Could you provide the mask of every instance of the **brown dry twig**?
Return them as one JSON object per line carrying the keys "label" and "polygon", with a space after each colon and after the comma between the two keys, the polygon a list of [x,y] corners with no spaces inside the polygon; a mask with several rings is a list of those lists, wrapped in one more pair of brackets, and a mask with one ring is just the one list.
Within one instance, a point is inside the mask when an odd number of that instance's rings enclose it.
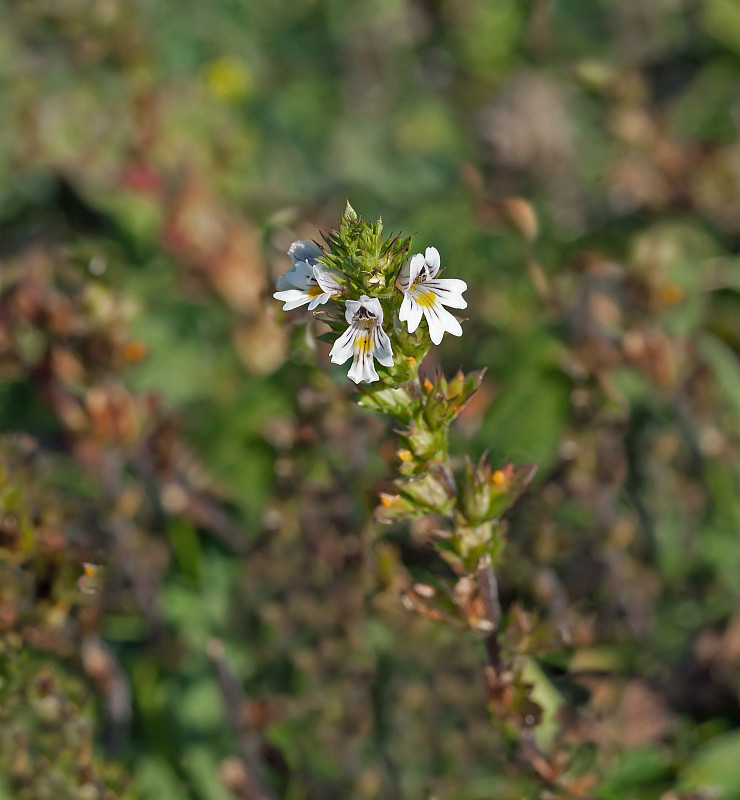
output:
{"label": "brown dry twig", "polygon": [[228,721],[234,732],[238,743],[238,754],[244,768],[240,781],[246,797],[250,800],[275,800],[275,796],[267,787],[261,760],[261,740],[258,734],[249,728],[243,712],[246,699],[241,685],[226,663],[224,646],[220,640],[212,637],[206,647],[206,654],[214,671],[224,700]]}
{"label": "brown dry twig", "polygon": [[498,593],[498,584],[489,554],[481,559],[479,566],[478,577],[479,590],[485,614],[485,618],[491,626],[485,640],[486,650],[490,665],[497,670],[500,666],[501,656],[498,638],[501,620],[501,608]]}

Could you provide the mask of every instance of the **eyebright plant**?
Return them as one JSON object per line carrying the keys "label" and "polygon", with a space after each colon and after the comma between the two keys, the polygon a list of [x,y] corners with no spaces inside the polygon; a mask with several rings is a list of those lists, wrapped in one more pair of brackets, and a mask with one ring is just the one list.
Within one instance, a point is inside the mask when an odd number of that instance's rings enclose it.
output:
{"label": "eyebright plant", "polygon": [[382,222],[365,222],[348,203],[338,231],[322,234],[323,244],[294,242],[289,251],[291,269],[278,280],[275,296],[287,311],[306,305],[326,322],[330,330],[319,338],[331,343],[330,360],[341,365],[353,359],[347,376],[359,385],[358,404],[394,417],[398,425],[397,474],[390,479],[374,515],[380,523],[398,523],[424,516],[431,521],[426,527],[436,551],[451,567],[447,576],[429,574],[428,583],[410,583],[402,597],[406,608],[435,620],[462,626],[483,636],[488,664],[485,669],[487,703],[498,724],[536,776],[548,785],[561,786],[564,763],[560,751],[547,755],[541,752],[533,731],[542,722],[554,725],[557,703],[539,705],[519,645],[510,643],[517,638],[517,613],[502,614],[495,570],[501,562],[506,532],[504,516],[535,475],[536,465],[515,466],[510,462],[494,468],[484,455],[476,465],[468,458],[453,460],[449,453],[449,428],[479,387],[485,371],[458,372],[449,380],[440,371],[424,378],[418,371],[432,344],[440,344],[445,334],[462,335],[461,323],[448,309],[464,309],[467,284],[460,278],[441,278],[441,259],[436,247],[410,256],[412,237],[382,236]]}
{"label": "eyebright plant", "polygon": [[[466,309],[464,280],[442,277],[440,253],[433,246],[410,256],[412,237],[382,236],[382,222],[365,222],[348,203],[338,231],[322,234],[323,243],[294,242],[289,251],[293,266],[278,282],[275,296],[289,310],[305,306],[323,319],[331,330],[320,337],[331,344],[330,360],[340,365],[352,360],[347,376],[358,385],[357,403],[396,418],[398,440],[396,475],[389,479],[375,512],[376,521],[392,524],[426,516],[425,533],[450,570],[433,569],[422,582],[409,581],[401,598],[407,609],[439,622],[466,628],[482,636],[487,660],[484,670],[487,705],[520,764],[555,797],[581,797],[594,780],[572,760],[559,734],[558,714],[563,700],[529,654],[537,647],[531,616],[516,605],[501,611],[496,571],[501,566],[507,528],[504,516],[533,479],[536,465],[490,464],[485,454],[475,465],[470,459],[449,456],[449,428],[481,385],[484,369],[447,378],[439,371],[425,376],[419,369],[432,344],[439,344],[446,333],[462,336],[461,321],[448,309]],[[531,227],[521,231],[526,242],[531,241]]]}
{"label": "eyebright plant", "polygon": [[278,280],[274,297],[283,302],[284,311],[306,306],[325,321],[331,330],[320,338],[331,343],[330,360],[339,365],[353,359],[347,376],[361,387],[358,404],[393,416],[399,424],[398,474],[381,497],[375,518],[389,524],[431,514],[437,520],[435,546],[457,576],[454,582],[435,579],[437,585],[408,590],[407,605],[436,619],[453,617],[488,637],[489,659],[496,650],[495,641],[501,622],[494,568],[501,558],[506,528],[503,516],[536,473],[534,465],[493,467],[483,458],[475,465],[466,457],[457,475],[449,453],[449,428],[480,385],[485,371],[459,372],[449,380],[440,373],[421,379],[419,369],[432,344],[440,344],[445,333],[461,336],[461,323],[448,309],[464,309],[467,286],[463,279],[442,277],[440,254],[434,246],[410,256],[412,237],[382,236],[382,221],[365,222],[348,203],[338,230],[322,234],[323,244],[295,241],[288,252],[292,262],[290,270]]}

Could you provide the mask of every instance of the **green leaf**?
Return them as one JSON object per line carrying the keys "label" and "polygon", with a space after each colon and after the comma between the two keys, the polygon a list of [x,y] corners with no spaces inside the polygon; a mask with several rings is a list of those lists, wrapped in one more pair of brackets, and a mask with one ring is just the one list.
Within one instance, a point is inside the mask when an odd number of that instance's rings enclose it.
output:
{"label": "green leaf", "polygon": [[681,772],[681,779],[678,787],[680,791],[697,791],[717,793],[712,795],[727,800],[740,800],[740,770],[737,766],[740,762],[740,731],[734,731],[712,739],[697,752]]}
{"label": "green leaf", "polygon": [[509,457],[517,461],[526,460],[540,463],[544,468],[555,454],[567,417],[570,383],[556,372],[523,369],[502,385],[499,396],[490,409],[481,427],[481,439],[490,443],[492,452],[505,458]]}
{"label": "green leaf", "polygon": [[523,681],[532,684],[531,699],[542,708],[542,720],[535,730],[535,739],[540,747],[547,750],[552,743],[560,728],[557,715],[564,704],[563,698],[534,658],[523,656],[521,673]]}
{"label": "green leaf", "polygon": [[700,354],[708,364],[714,374],[720,393],[728,407],[733,413],[734,420],[740,418],[740,359],[723,341],[711,335],[705,334],[699,338],[698,346]]}
{"label": "green leaf", "polygon": [[702,22],[705,32],[736,53],[740,53],[740,4],[735,0],[708,0],[703,5]]}
{"label": "green leaf", "polygon": [[599,796],[606,800],[622,800],[626,797],[631,797],[640,790],[640,797],[653,797],[663,794],[655,785],[657,782],[666,780],[672,773],[672,765],[670,757],[663,748],[652,747],[625,751],[620,754],[617,764],[610,769],[606,781],[599,786]]}
{"label": "green leaf", "polygon": [[197,578],[199,571],[202,556],[199,537],[192,525],[183,520],[175,518],[168,520],[167,529],[168,536],[179,565],[184,573],[193,578]]}

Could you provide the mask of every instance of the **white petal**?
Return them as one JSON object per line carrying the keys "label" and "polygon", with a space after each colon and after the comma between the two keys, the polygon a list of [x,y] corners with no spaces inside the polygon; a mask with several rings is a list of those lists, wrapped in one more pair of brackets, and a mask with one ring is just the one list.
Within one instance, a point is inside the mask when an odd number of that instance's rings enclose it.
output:
{"label": "white petal", "polygon": [[439,270],[440,266],[440,256],[438,250],[434,247],[427,247],[425,253],[425,262],[429,278],[433,278]]}
{"label": "white petal", "polygon": [[[294,287],[305,291],[312,285],[317,284],[313,274],[313,267],[306,262],[296,262],[290,270],[278,281],[286,288]],[[276,287],[282,291],[281,286]]]}
{"label": "white petal", "polygon": [[364,307],[377,321],[377,325],[382,325],[384,316],[382,307],[379,300],[376,298],[371,298],[365,295],[362,295],[359,301]]}
{"label": "white petal", "polygon": [[421,254],[414,254],[404,265],[399,273],[396,283],[397,287],[402,291],[406,292],[417,278],[420,272],[425,267],[424,256]]}
{"label": "white petal", "polygon": [[347,300],[345,304],[345,318],[348,324],[352,325],[354,321],[354,318],[361,305],[360,301],[351,300]]}
{"label": "white petal", "polygon": [[342,286],[337,277],[335,272],[321,265],[318,264],[313,266],[313,273],[316,280],[319,285],[325,292],[334,293],[341,293]]}
{"label": "white petal", "polygon": [[294,264],[298,262],[304,262],[310,259],[313,261],[323,255],[322,251],[318,246],[311,242],[297,240],[293,242],[290,247],[288,253]]}
{"label": "white petal", "polygon": [[296,286],[294,280],[297,276],[297,264],[300,262],[293,262],[291,268],[283,275],[277,279],[276,288],[279,292]]}
{"label": "white petal", "polygon": [[282,311],[288,311],[310,302],[312,298],[308,293],[299,289],[288,289],[288,290],[277,292],[273,294],[274,298],[284,302]]}
{"label": "white petal", "polygon": [[355,352],[354,343],[355,338],[358,332],[354,326],[350,326],[334,343],[329,354],[331,362],[338,364],[343,364],[349,358],[353,356]]}
{"label": "white petal", "polygon": [[422,308],[411,294],[407,293],[404,297],[399,314],[399,321],[407,321],[408,332],[413,333],[418,327],[422,317]]}
{"label": "white petal", "polygon": [[314,296],[311,300],[308,306],[308,310],[313,311],[319,304],[324,304],[330,300],[332,296],[332,292],[324,292],[324,293]]}
{"label": "white petal", "polygon": [[289,278],[290,270],[283,275],[279,277],[276,282],[276,289],[279,291],[284,291],[292,287],[293,285]]}
{"label": "white petal", "polygon": [[401,306],[398,313],[398,317],[399,321],[403,322],[407,320],[411,310],[411,301],[409,296],[406,292],[404,295]]}
{"label": "white petal", "polygon": [[384,366],[389,367],[393,365],[393,358],[390,339],[379,325],[375,332],[375,338],[373,356]]}
{"label": "white petal", "polygon": [[415,281],[424,267],[425,267],[425,260],[423,255],[419,253],[413,256],[410,261],[410,272],[411,284]]}
{"label": "white petal", "polygon": [[374,335],[374,330],[364,325],[358,329],[353,342],[354,354],[353,363],[347,375],[356,383],[363,381],[369,382],[374,380],[378,380],[373,361],[373,353],[375,348]]}
{"label": "white petal", "polygon": [[411,273],[411,260],[404,263],[396,280],[396,285],[400,290],[404,292],[408,290],[412,282]]}
{"label": "white petal", "polygon": [[462,298],[462,293],[467,290],[467,285],[464,281],[457,279],[438,279],[424,282],[424,288],[432,290],[442,304],[449,307],[462,309],[467,307],[467,302]]}
{"label": "white petal", "polygon": [[352,366],[348,372],[348,377],[357,384],[361,382],[373,382],[379,379],[373,363],[373,359],[371,353],[362,354],[358,352],[355,355]]}
{"label": "white petal", "polygon": [[434,306],[428,306],[424,307],[424,314],[427,320],[431,339],[435,345],[440,344],[445,331],[457,336],[462,336],[462,328],[456,318],[439,303],[435,303]]}

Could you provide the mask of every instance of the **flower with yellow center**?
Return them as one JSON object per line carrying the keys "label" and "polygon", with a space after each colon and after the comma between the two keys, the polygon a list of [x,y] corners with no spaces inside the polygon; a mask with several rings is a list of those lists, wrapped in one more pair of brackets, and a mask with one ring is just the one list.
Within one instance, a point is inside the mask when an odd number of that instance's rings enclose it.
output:
{"label": "flower with yellow center", "polygon": [[393,358],[390,340],[382,328],[383,318],[383,311],[378,299],[363,295],[357,300],[347,300],[345,304],[345,318],[349,327],[335,342],[330,352],[331,362],[343,365],[351,356],[353,360],[347,376],[356,383],[377,381],[379,378],[374,366],[374,359],[384,366],[393,366]]}
{"label": "flower with yellow center", "polygon": [[399,313],[399,321],[407,321],[409,333],[413,333],[418,328],[423,314],[427,321],[431,339],[434,344],[441,343],[445,331],[459,337],[462,333],[460,323],[444,306],[460,309],[466,308],[467,304],[461,294],[468,289],[466,283],[458,279],[434,279],[440,268],[440,255],[435,247],[426,248],[425,254],[415,254],[402,268],[396,281],[396,286],[403,292],[404,296]]}
{"label": "flower with yellow center", "polygon": [[276,286],[278,290],[272,296],[284,303],[283,310],[288,311],[307,304],[309,310],[313,310],[320,304],[324,304],[333,297],[341,293],[342,288],[332,271],[319,264],[317,260],[323,253],[314,243],[298,241],[292,244],[288,252],[293,263],[291,269],[278,279]]}

